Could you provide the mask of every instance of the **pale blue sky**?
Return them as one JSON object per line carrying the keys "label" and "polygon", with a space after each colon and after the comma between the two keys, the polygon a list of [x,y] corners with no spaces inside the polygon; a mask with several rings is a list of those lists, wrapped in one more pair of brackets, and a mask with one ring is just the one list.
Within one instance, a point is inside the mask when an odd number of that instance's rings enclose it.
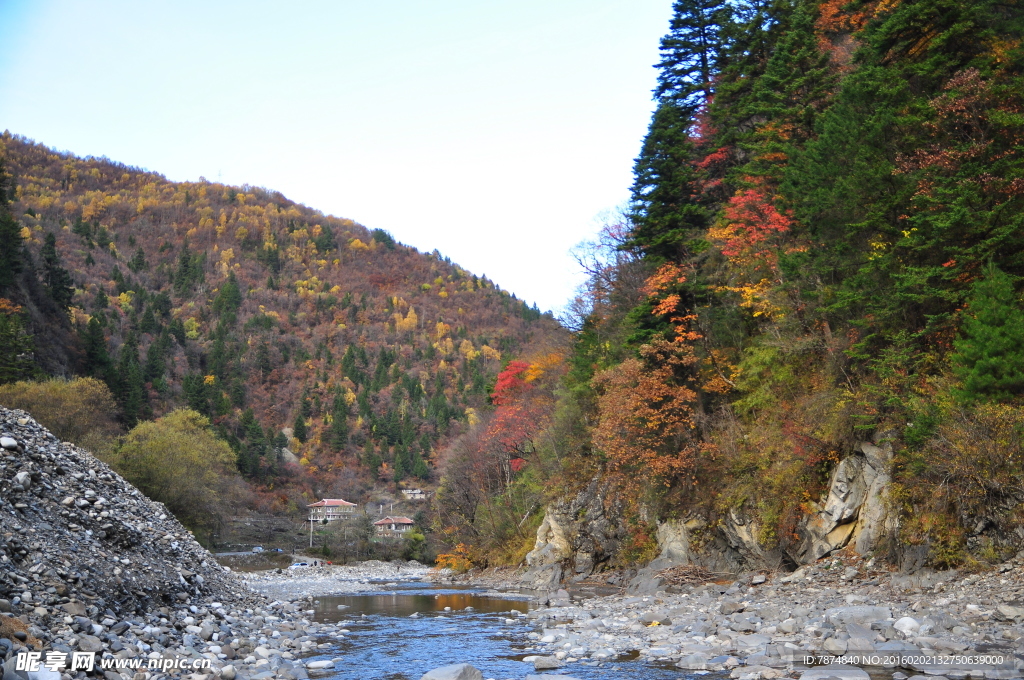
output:
{"label": "pale blue sky", "polygon": [[562,307],[580,279],[568,248],[596,232],[598,215],[626,201],[633,163],[649,120],[659,37],[667,30],[672,0],[419,0],[303,2],[0,0],[0,127],[74,154],[99,156],[160,172],[173,180],[210,180],[267,187],[322,211],[391,231],[398,240],[427,251],[437,248],[454,261],[547,310]]}

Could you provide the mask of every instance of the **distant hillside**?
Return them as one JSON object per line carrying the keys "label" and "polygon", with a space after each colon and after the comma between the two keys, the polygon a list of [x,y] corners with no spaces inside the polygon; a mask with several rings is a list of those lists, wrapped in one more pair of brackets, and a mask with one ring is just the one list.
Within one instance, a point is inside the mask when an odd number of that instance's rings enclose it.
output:
{"label": "distant hillside", "polygon": [[[482,277],[467,272],[437,253],[423,253],[395,241],[389,234],[307,208],[266,189],[206,182],[174,183],[160,175],[103,159],[75,157],[5,132],[0,149],[14,188],[10,210],[19,234],[4,239],[4,251],[16,254],[22,241],[28,270],[38,269],[37,287],[49,292],[48,310],[28,310],[38,357],[54,353],[44,319],[64,330],[59,357],[49,357],[43,371],[92,375],[105,380],[118,400],[126,426],[186,405],[210,417],[237,452],[240,471],[250,479],[267,484],[310,473],[322,489],[335,488],[339,478],[402,480],[431,477],[434,452],[487,402],[496,374],[513,355],[560,344],[564,333],[558,323]],[[26,294],[12,284],[1,292],[24,306]],[[67,308],[70,326],[53,309]],[[289,463],[285,448],[295,453],[299,464]],[[65,286],[59,271],[71,274]]]}

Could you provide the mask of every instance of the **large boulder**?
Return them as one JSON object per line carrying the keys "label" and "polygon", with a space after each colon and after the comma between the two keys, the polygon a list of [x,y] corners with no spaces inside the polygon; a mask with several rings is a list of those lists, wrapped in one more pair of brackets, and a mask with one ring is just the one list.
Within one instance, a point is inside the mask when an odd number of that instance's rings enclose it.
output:
{"label": "large boulder", "polygon": [[420,680],[483,680],[483,676],[481,672],[470,664],[462,663],[436,668],[421,676]]}
{"label": "large boulder", "polygon": [[519,577],[522,587],[528,589],[542,591],[548,591],[557,588],[561,582],[563,571],[561,564],[556,563],[539,566],[531,567]]}

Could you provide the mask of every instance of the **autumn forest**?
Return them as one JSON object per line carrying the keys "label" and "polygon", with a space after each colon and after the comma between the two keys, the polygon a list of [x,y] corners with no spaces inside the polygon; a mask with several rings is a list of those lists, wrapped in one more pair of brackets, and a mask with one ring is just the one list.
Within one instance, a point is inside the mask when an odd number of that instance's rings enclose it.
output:
{"label": "autumn forest", "polygon": [[588,282],[557,320],[437,253],[418,252],[383,231],[315,211],[268,189],[200,181],[180,183],[105,159],[75,157],[8,132],[2,136],[3,181],[0,231],[0,404],[45,411],[73,440],[155,487],[133,460],[143,439],[200,430],[216,452],[148,466],[207,470],[209,478],[180,509],[189,526],[215,540],[214,504],[229,497],[252,512],[287,515],[324,496],[364,500],[373,490],[424,487],[436,493],[418,523],[436,552],[477,565],[522,564],[549,504],[598,487],[608,516],[622,528],[616,550],[597,569],[643,564],[656,555],[659,522],[697,516],[707,541],[726,516],[745,518],[765,550],[791,555],[840,461],[865,442],[890,447],[887,530],[878,555],[897,562],[910,545],[936,567],[984,563],[1019,550],[1024,482],[1024,49],[1024,15],[1016,3],[991,0],[677,0],[661,49],[654,113],[636,160],[631,202],[575,253]]}

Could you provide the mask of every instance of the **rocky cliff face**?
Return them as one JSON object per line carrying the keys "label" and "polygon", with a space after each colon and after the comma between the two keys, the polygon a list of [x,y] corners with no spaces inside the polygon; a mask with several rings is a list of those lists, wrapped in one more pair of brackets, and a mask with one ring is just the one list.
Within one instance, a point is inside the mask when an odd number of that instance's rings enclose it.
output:
{"label": "rocky cliff face", "polygon": [[574,497],[548,507],[543,522],[538,529],[535,547],[526,557],[528,569],[522,578],[524,585],[538,589],[550,588],[563,580],[580,580],[603,568],[606,563],[614,557],[627,533],[621,518],[620,502],[608,497],[608,490],[603,483],[596,479]]}
{"label": "rocky cliff face", "polygon": [[39,621],[106,611],[115,616],[149,611],[168,605],[185,605],[200,597],[238,604],[255,596],[220,565],[162,505],[152,501],[88,452],[60,441],[23,412],[0,408],[0,610],[27,613]]}
{"label": "rocky cliff face", "polygon": [[[644,592],[658,586],[656,572],[679,564],[695,564],[717,572],[737,573],[754,569],[791,570],[851,545],[862,556],[874,551],[883,537],[898,530],[897,520],[888,513],[886,502],[892,449],[887,443],[861,442],[856,451],[841,461],[834,469],[827,496],[813,506],[797,527],[798,540],[787,543],[764,541],[759,518],[739,507],[730,511],[712,528],[707,519],[698,515],[659,524],[657,538],[662,553],[635,576],[631,589]],[[535,549],[527,556],[528,571],[523,576],[524,585],[541,589],[553,587],[561,579],[583,578],[601,569],[615,554],[626,533],[614,502],[607,507],[600,483],[596,480],[571,500],[550,505],[538,533]],[[700,549],[695,549],[694,532],[703,532]]]}

